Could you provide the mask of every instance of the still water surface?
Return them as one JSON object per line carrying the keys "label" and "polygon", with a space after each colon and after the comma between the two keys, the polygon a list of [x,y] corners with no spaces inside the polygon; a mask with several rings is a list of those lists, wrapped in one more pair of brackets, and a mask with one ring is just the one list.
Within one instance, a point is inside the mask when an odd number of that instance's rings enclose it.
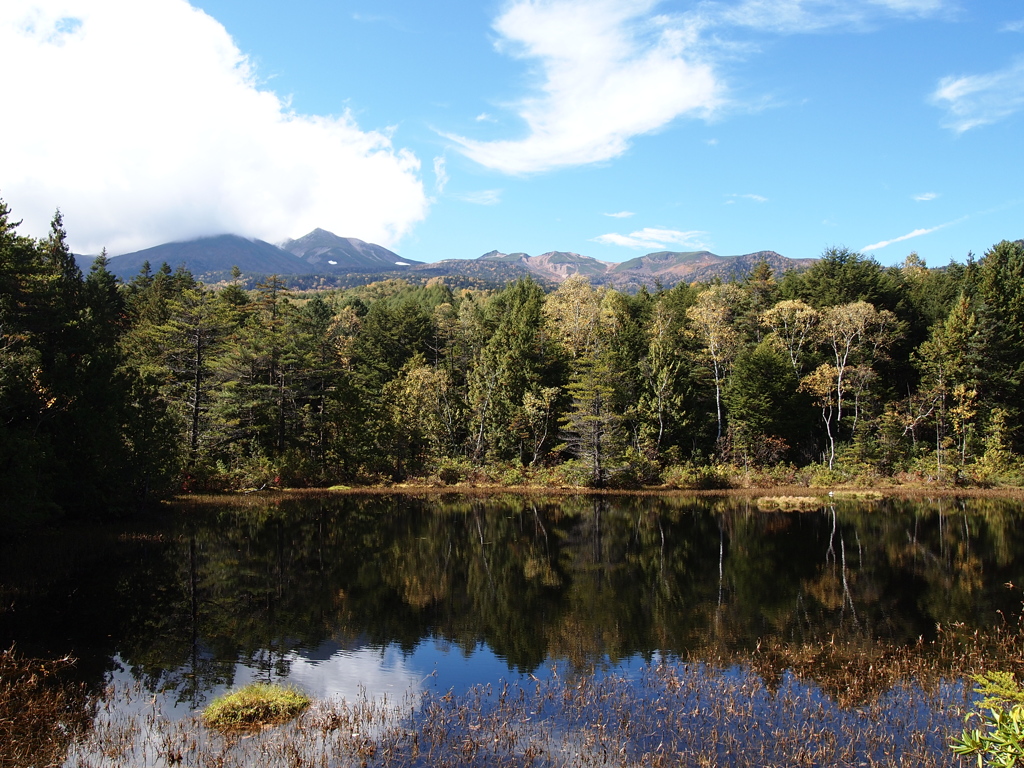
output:
{"label": "still water surface", "polygon": [[803,643],[883,639],[908,646],[955,622],[986,629],[1019,613],[1024,572],[1024,509],[1017,503],[987,500],[834,502],[806,512],[765,512],[747,499],[667,497],[518,497],[300,496],[274,495],[176,505],[163,519],[140,525],[56,531],[0,546],[0,644],[30,655],[74,654],[88,682],[139,681],[166,697],[165,711],[185,714],[224,689],[257,679],[292,681],[316,696],[387,696],[392,702],[428,687],[441,691],[561,669],[634,668],[661,656],[699,658],[711,648],[743,653],[765,640]]}

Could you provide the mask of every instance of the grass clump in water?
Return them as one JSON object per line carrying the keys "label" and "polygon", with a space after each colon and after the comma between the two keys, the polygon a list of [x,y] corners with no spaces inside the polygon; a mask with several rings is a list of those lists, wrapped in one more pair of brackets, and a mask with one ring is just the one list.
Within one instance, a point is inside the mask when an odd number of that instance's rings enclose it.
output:
{"label": "grass clump in water", "polygon": [[816,511],[825,506],[825,500],[818,496],[766,496],[756,498],[755,503],[758,508],[765,511],[801,512],[806,511]]}
{"label": "grass clump in water", "polygon": [[254,683],[229,694],[222,695],[214,700],[201,715],[206,726],[222,730],[252,728],[264,725],[284,723],[296,717],[310,705],[311,699],[298,690],[278,685],[262,683]]}

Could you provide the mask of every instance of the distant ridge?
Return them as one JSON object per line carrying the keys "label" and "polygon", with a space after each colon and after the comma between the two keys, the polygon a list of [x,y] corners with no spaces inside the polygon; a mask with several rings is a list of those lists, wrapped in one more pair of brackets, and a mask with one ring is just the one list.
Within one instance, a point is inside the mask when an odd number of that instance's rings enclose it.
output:
{"label": "distant ridge", "polygon": [[247,276],[276,274],[282,276],[305,276],[318,275],[339,276],[354,273],[403,271],[421,262],[405,260],[388,249],[353,238],[344,238],[319,228],[296,240],[288,240],[280,246],[235,235],[222,235],[166,244],[111,258],[109,270],[123,280],[131,279],[147,260],[154,271],[164,262],[175,269],[182,265],[198,278],[208,282],[229,279],[232,267],[237,266]]}
{"label": "distant ridge", "polygon": [[237,265],[248,283],[271,274],[281,275],[294,287],[311,288],[342,287],[401,277],[417,283],[441,276],[461,286],[496,287],[528,275],[544,285],[552,287],[575,275],[582,275],[596,285],[607,285],[628,291],[659,285],[669,288],[679,283],[742,279],[764,260],[776,274],[808,268],[816,259],[791,259],[769,250],[736,256],[720,256],[707,251],[684,252],[658,251],[620,263],[607,262],[574,252],[551,251],[535,256],[520,252],[507,254],[494,250],[474,259],[448,259],[431,264],[405,258],[384,247],[354,238],[343,237],[319,228],[299,238],[276,245],[235,235],[221,235],[167,244],[110,258],[109,270],[126,282],[137,275],[146,261],[154,272],[165,262],[173,269],[184,266],[198,279],[211,283],[230,279],[232,268]]}
{"label": "distant ridge", "polygon": [[137,275],[145,262],[149,262],[151,269],[155,272],[165,261],[173,270],[182,265],[198,278],[209,280],[225,279],[230,276],[231,268],[236,265],[244,272],[267,275],[272,274],[293,274],[305,266],[297,257],[265,241],[227,234],[159,245],[151,248],[110,258],[108,269],[122,280],[128,280]]}
{"label": "distant ridge", "polygon": [[708,251],[688,252],[655,252],[620,263],[602,261],[575,253],[554,251],[537,256],[530,256],[524,253],[504,254],[498,251],[492,251],[481,256],[476,260],[519,266],[541,280],[558,283],[573,275],[580,274],[590,279],[592,283],[612,285],[624,289],[638,288],[642,285],[650,287],[657,282],[668,288],[681,282],[692,283],[720,278],[724,280],[742,279],[763,260],[777,275],[795,269],[807,269],[816,259],[790,259],[770,250],[735,256],[719,256]]}

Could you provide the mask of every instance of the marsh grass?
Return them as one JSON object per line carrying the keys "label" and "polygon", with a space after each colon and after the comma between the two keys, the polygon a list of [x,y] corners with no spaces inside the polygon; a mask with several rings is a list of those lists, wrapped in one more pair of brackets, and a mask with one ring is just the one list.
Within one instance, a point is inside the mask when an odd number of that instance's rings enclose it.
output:
{"label": "marsh grass", "polygon": [[463,694],[430,694],[406,711],[366,700],[316,702],[296,720],[280,728],[260,730],[244,736],[204,728],[198,718],[173,722],[158,715],[114,717],[75,746],[64,764],[84,768],[159,765],[213,765],[229,768],[257,765],[268,768],[517,766],[812,766],[937,766],[950,764],[947,735],[962,722],[962,690],[954,685],[929,690],[913,684],[901,685],[871,704],[846,709],[789,673],[774,690],[748,667],[720,668],[699,664],[672,662],[647,666],[640,676],[552,676],[546,680],[476,687]]}
{"label": "marsh grass", "polygon": [[757,508],[764,511],[805,512],[818,511],[827,505],[825,499],[819,496],[765,496],[756,498],[754,503]]}
{"label": "marsh grass", "polygon": [[[950,746],[972,705],[971,676],[996,668],[1020,672],[1023,632],[1007,628],[985,634],[954,627],[940,631],[937,640],[907,648],[871,641],[806,645],[766,644],[751,651],[708,650],[698,659],[653,659],[638,671],[582,675],[557,666],[539,678],[527,676],[515,682],[476,686],[464,692],[428,693],[396,704],[386,700],[315,701],[297,718],[279,727],[246,732],[208,728],[199,715],[175,721],[162,715],[158,699],[141,688],[111,691],[90,731],[74,742],[63,764],[77,768],[141,768],[145,766],[265,766],[269,768],[393,768],[447,766],[620,766],[750,766],[955,766]],[[148,710],[123,703],[149,701]]]}
{"label": "marsh grass", "polygon": [[867,502],[880,501],[886,497],[881,492],[870,490],[839,490],[834,492],[833,498],[837,500]]}
{"label": "marsh grass", "polygon": [[217,698],[202,712],[202,720],[206,726],[220,730],[247,729],[286,722],[294,718],[310,705],[311,699],[303,693],[293,688],[268,683],[254,683]]}

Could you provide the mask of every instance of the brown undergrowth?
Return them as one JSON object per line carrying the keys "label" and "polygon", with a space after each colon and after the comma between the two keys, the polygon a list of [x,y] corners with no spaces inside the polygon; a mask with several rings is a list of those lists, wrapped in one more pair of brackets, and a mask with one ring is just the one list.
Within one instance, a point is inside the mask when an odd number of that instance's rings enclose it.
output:
{"label": "brown undergrowth", "polygon": [[566,487],[471,485],[444,486],[406,484],[402,485],[338,487],[326,489],[274,489],[248,493],[229,493],[180,495],[171,502],[187,505],[264,505],[269,498],[329,498],[333,496],[382,496],[493,498],[502,496],[531,498],[540,500],[578,497],[725,498],[747,499],[767,511],[790,510],[788,506],[780,505],[773,500],[782,498],[800,499],[800,509],[824,508],[831,501],[878,501],[889,498],[924,501],[939,499],[993,499],[1024,502],[1024,488],[1001,488],[997,489],[913,487],[869,488],[845,487],[829,496],[829,489],[798,486],[780,486],[767,491],[763,488],[734,488],[711,490],[682,490],[654,487],[637,490],[619,490]]}
{"label": "brown undergrowth", "polygon": [[0,653],[0,768],[20,768],[24,766],[47,766],[60,763],[69,746],[89,729],[95,713],[95,701],[80,685],[68,681],[65,676],[74,663],[70,658],[47,661],[25,658],[12,648]]}

